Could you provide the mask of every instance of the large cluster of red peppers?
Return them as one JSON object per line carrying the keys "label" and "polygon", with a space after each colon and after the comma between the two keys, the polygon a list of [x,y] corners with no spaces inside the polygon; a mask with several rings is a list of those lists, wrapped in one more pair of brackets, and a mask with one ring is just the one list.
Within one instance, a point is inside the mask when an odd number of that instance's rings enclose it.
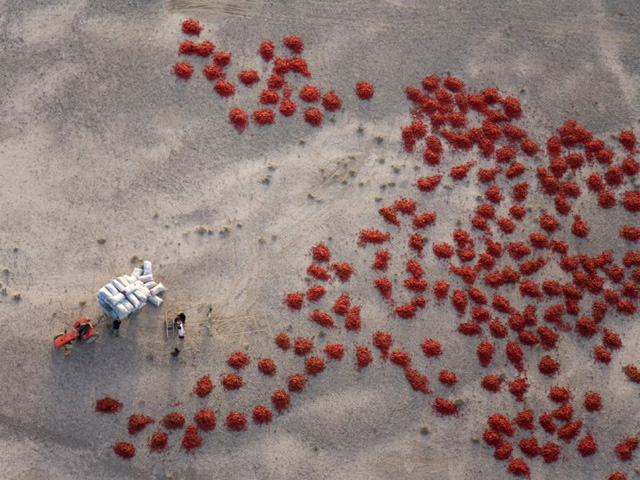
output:
{"label": "large cluster of red peppers", "polygon": [[[429,75],[417,86],[404,89],[410,108],[410,122],[399,132],[404,151],[417,157],[424,172],[415,181],[415,199],[402,197],[377,208],[381,222],[362,228],[353,243],[372,255],[371,272],[358,272],[346,261],[331,263],[333,255],[324,241],[311,247],[304,288],[284,295],[284,305],[300,321],[310,320],[318,328],[337,329],[347,345],[298,336],[293,342],[285,331],[275,336],[275,347],[303,359],[296,370],[279,372],[269,357],[258,362],[258,370],[269,376],[283,375],[281,385],[269,398],[275,414],[284,414],[292,405],[291,395],[312,389],[314,378],[330,369],[349,352],[362,376],[376,372],[370,344],[380,351],[381,358],[399,367],[415,395],[436,395],[430,407],[441,417],[458,416],[470,407],[452,397],[457,384],[475,382],[485,395],[507,390],[519,411],[512,419],[501,413],[490,414],[481,440],[512,476],[530,477],[532,460],[555,464],[569,447],[585,458],[602,451],[593,417],[608,410],[606,397],[590,388],[580,393],[580,402],[566,386],[552,385],[544,402],[528,403],[530,391],[548,388],[532,382],[528,373],[535,368],[547,381],[562,382],[563,366],[554,352],[560,342],[574,340],[589,346],[591,361],[607,369],[624,343],[607,319],[615,316],[625,319],[635,315],[640,294],[640,250],[633,249],[640,239],[636,215],[640,210],[640,194],[631,180],[639,172],[637,139],[630,129],[620,132],[614,145],[596,137],[574,120],[567,121],[543,142],[532,139],[519,121],[524,114],[520,101],[493,88],[473,92],[458,77]],[[264,40],[257,52],[270,68],[267,74],[245,69],[238,74],[238,85],[259,91],[258,100],[264,107],[249,114],[232,107],[228,121],[241,132],[247,128],[250,116],[258,126],[274,123],[277,109],[284,116],[294,114],[300,101],[302,116],[311,126],[321,126],[324,113],[342,109],[342,99],[333,91],[323,92],[310,82],[311,72],[303,57],[304,41],[292,35],[282,41],[290,56],[276,57],[276,44]],[[370,314],[350,286],[353,275],[368,277],[372,289],[367,298],[389,311],[389,331],[396,321],[429,323],[425,310],[427,303],[461,320],[448,332],[439,332],[417,344],[392,351],[392,332],[376,331],[366,345],[360,332]],[[431,199],[440,194],[445,182],[476,184],[481,190],[475,210],[459,222],[449,238],[427,239],[429,230],[438,223],[437,213],[427,208]],[[216,50],[212,42],[183,41],[179,54],[212,59],[202,72],[221,96],[233,96],[237,88],[227,77],[232,54]],[[611,228],[623,242],[625,251],[584,253],[593,231],[588,217],[578,213],[576,201],[584,195],[583,203],[605,210]],[[476,379],[441,368],[446,357],[443,339],[455,330],[462,335],[462,343],[486,374]],[[203,440],[199,433],[215,428],[214,411],[201,410],[185,431],[182,446],[187,450],[200,447]],[[628,462],[639,444],[636,436],[627,436],[610,452],[618,461]],[[248,429],[245,413],[231,411],[224,422],[232,432]],[[253,408],[254,424],[271,423],[273,413],[262,403]],[[167,430],[183,428],[184,416],[174,411],[161,421]],[[361,80],[354,89],[359,99],[372,100],[375,87]],[[229,358],[229,367],[243,369],[251,363],[247,354],[238,351]],[[640,383],[640,369],[632,363],[621,367],[630,382]],[[203,28],[193,19],[183,22],[184,34],[197,37]],[[177,76],[188,80],[194,68],[182,61],[173,68]],[[547,203],[540,213],[526,209],[533,193]],[[205,375],[194,390],[201,397],[209,394],[213,386]],[[412,347],[426,356],[428,367],[412,365]],[[97,411],[117,412],[121,407],[104,399],[95,407]],[[115,453],[128,459],[136,453],[126,442]],[[237,384],[238,375],[228,374],[221,381],[226,388]],[[426,261],[443,264],[435,279]],[[296,96],[294,79],[305,79]],[[428,375],[438,375],[439,384],[431,386]],[[621,480],[626,475],[616,471],[609,478]],[[326,357],[313,354],[316,344]],[[458,155],[465,160],[445,165]]]}

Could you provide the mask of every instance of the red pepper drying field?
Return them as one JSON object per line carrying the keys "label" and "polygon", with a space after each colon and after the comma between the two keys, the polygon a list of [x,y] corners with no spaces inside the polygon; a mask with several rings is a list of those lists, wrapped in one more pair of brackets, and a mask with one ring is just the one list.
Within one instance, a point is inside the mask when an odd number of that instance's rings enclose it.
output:
{"label": "red pepper drying field", "polygon": [[[261,381],[279,382],[270,398],[255,399],[252,418],[256,425],[267,425],[314,393],[314,385],[346,365],[342,358],[350,358],[362,379],[389,370],[404,382],[406,394],[422,400],[435,420],[457,430],[457,420],[473,411],[475,404],[455,397],[457,390],[472,384],[478,393],[501,403],[500,413],[488,413],[487,429],[476,433],[483,438],[482,453],[493,456],[497,466],[516,478],[542,475],[540,469],[572,453],[572,462],[608,454],[611,461],[629,462],[638,444],[635,431],[607,451],[595,418],[608,413],[608,391],[572,385],[575,395],[565,386],[567,366],[557,346],[571,344],[580,356],[580,368],[592,369],[599,377],[622,371],[632,389],[640,380],[638,366],[619,363],[626,323],[636,315],[640,298],[640,253],[637,249],[640,193],[636,186],[638,145],[634,132],[626,129],[614,136],[614,142],[600,138],[572,119],[540,139],[528,131],[527,112],[519,99],[494,87],[475,90],[457,77],[430,75],[396,93],[405,97],[408,122],[397,131],[397,154],[414,163],[415,175],[407,171],[407,189],[374,208],[364,224],[353,226],[352,258],[344,259],[330,237],[310,247],[311,262],[298,273],[306,279],[286,292],[274,292],[292,326],[274,337],[273,356],[285,356],[298,367],[266,357],[258,363]],[[294,121],[306,122],[308,131],[327,128],[327,119],[337,120],[336,112],[374,107],[383,91],[366,81],[355,80],[353,91],[337,93],[327,85],[310,85],[311,70],[303,54],[314,47],[293,34],[279,43],[265,39],[256,50],[265,66],[263,72],[239,68],[240,89],[225,80],[238,61],[206,39],[199,43],[184,39],[177,54],[214,58],[202,71],[208,80],[216,80],[217,103],[229,102],[232,95],[258,94],[254,102],[277,107],[281,117],[268,107],[252,112],[254,124],[263,126]],[[453,196],[466,184],[476,188],[475,207],[448,212],[456,224],[432,206],[441,197]],[[185,431],[182,446],[188,451],[204,444],[197,430],[208,432],[215,428],[215,414],[202,408]],[[604,250],[593,247],[599,219],[606,218],[612,247]],[[240,134],[249,128],[249,114],[231,107],[227,120]],[[242,432],[249,426],[245,414],[231,410],[224,423],[231,432]],[[239,371],[250,363],[249,355],[239,350],[229,356],[228,365]],[[97,402],[96,411],[115,414],[123,405],[108,397]],[[214,388],[207,374],[199,380],[193,392],[204,399]],[[172,412],[161,421],[166,429],[182,428],[184,416]],[[368,323],[380,310],[387,313],[384,330],[368,331]],[[181,24],[184,35],[199,36],[203,26],[191,18]],[[224,390],[237,390],[244,383],[238,374],[222,376]],[[479,374],[474,376],[447,364],[467,357]],[[435,314],[452,319],[449,329],[435,331],[429,321]],[[193,75],[192,65],[179,61],[173,72],[185,81]],[[157,431],[149,445],[152,450],[167,448],[166,438]],[[116,454],[129,459],[136,453],[132,444],[119,444]],[[422,339],[411,337],[412,344],[394,344],[407,338],[402,332],[414,327]],[[437,237],[428,233],[444,226],[448,234]],[[379,351],[382,362],[375,362],[370,345]],[[193,82],[178,82],[177,88],[192,88]],[[291,98],[306,106],[299,112]],[[145,426],[134,421],[134,433]],[[428,377],[436,375],[439,381],[431,385]],[[609,478],[625,478],[616,471]]]}

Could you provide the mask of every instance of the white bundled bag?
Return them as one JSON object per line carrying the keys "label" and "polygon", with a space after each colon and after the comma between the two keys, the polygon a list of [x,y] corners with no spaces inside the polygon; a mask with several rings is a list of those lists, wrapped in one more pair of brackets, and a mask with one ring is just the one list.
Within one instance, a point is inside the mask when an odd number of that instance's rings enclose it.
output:
{"label": "white bundled bag", "polygon": [[144,261],[143,262],[143,275],[148,275],[152,274],[152,265],[150,261],[146,260]]}
{"label": "white bundled bag", "polygon": [[137,296],[132,292],[126,295],[128,301],[133,305],[134,309],[139,309],[141,304],[139,298],[138,300]]}
{"label": "white bundled bag", "polygon": [[163,299],[158,296],[166,290],[162,283],[157,283],[153,280],[152,265],[150,261],[146,260],[143,263],[142,268],[138,267],[134,268],[131,275],[123,275],[116,278],[99,290],[96,295],[104,312],[112,317],[121,319],[126,317],[139,310],[148,302],[158,307],[163,303]]}
{"label": "white bundled bag", "polygon": [[155,296],[149,296],[148,298],[148,302],[151,303],[157,307],[159,307],[162,303],[163,302],[162,298]]}
{"label": "white bundled bag", "polygon": [[152,296],[156,296],[162,293],[166,290],[162,283],[160,283],[151,289],[150,290]]}
{"label": "white bundled bag", "polygon": [[113,306],[115,306],[121,302],[125,300],[125,298],[124,294],[120,293],[116,294],[118,295],[114,295],[106,299]]}
{"label": "white bundled bag", "polygon": [[97,294],[98,298],[102,299],[106,301],[109,301],[112,296],[110,292],[104,287],[102,287],[98,292]]}
{"label": "white bundled bag", "polygon": [[141,301],[139,302],[145,303],[147,300],[148,296],[144,294],[141,290],[136,290],[132,293]]}
{"label": "white bundled bag", "polygon": [[120,303],[115,307],[118,318],[121,319],[127,316],[129,313],[126,308],[122,303]]}

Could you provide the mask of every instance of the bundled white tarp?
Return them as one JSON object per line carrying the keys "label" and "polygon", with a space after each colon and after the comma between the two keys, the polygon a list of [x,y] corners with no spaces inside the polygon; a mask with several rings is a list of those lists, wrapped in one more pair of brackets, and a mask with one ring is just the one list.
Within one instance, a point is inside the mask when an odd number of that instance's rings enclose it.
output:
{"label": "bundled white tarp", "polygon": [[103,312],[113,318],[122,319],[141,309],[147,302],[159,307],[163,301],[159,296],[165,291],[165,287],[161,283],[157,283],[153,281],[152,265],[150,261],[143,261],[143,268],[135,268],[131,275],[124,275],[112,280],[99,290],[96,295]]}

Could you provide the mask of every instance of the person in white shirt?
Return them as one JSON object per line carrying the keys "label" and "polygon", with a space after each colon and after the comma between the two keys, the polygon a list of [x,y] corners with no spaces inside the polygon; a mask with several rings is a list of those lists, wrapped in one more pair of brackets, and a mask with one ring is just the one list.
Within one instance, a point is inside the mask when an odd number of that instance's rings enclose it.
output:
{"label": "person in white shirt", "polygon": [[186,322],[186,315],[183,313],[179,313],[174,320],[175,325],[176,324],[178,331],[178,336],[180,340],[183,340],[185,335],[184,326]]}

